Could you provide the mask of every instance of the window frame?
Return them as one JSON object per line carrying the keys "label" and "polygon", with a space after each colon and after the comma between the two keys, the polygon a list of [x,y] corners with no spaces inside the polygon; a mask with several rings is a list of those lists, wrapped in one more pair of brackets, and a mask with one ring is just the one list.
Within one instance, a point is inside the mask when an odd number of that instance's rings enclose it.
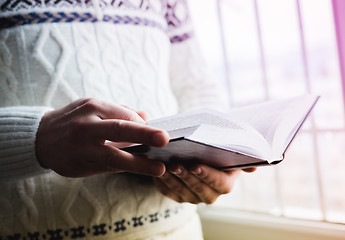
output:
{"label": "window frame", "polygon": [[315,221],[303,220],[274,216],[267,214],[242,211],[240,210],[228,209],[206,206],[204,207],[199,207],[199,212],[203,228],[205,240],[226,240],[230,239],[243,240],[261,239],[270,240],[292,240],[305,240],[309,239],[316,240],[345,240],[345,224],[339,224]]}
{"label": "window frame", "polygon": [[[318,239],[322,240],[345,239],[345,224],[331,223],[326,221],[326,215],[322,179],[322,171],[317,160],[316,162],[317,182],[319,187],[320,207],[323,214],[323,220],[310,220],[294,219],[284,216],[273,216],[268,213],[259,213],[227,208],[209,206],[205,207],[201,206],[199,210],[205,234],[205,239],[218,239],[216,240],[229,239],[243,240],[250,239],[292,239],[296,240],[301,239]],[[329,0],[332,5],[339,61],[343,101],[345,104],[345,14],[345,0]],[[217,6],[209,9],[218,11],[218,19],[219,29],[214,33],[219,33],[220,44],[223,50],[219,56],[223,58],[225,81],[230,93],[231,91],[231,85],[228,66],[229,65],[226,53],[226,46],[223,34],[221,30],[223,28],[220,4],[223,0],[214,0]],[[303,54],[305,74],[306,81],[309,81],[307,56],[303,33],[304,33],[300,7],[301,0],[295,0],[299,15],[299,26],[301,34],[301,46]],[[265,69],[265,61],[262,43],[260,43],[261,63],[263,71]],[[259,19],[259,13],[257,7],[257,0],[252,0],[255,5],[255,9],[256,19]],[[307,132],[315,135],[319,130],[314,127]],[[259,40],[261,35],[260,24],[257,20],[257,28]],[[233,102],[230,95],[230,104]],[[265,71],[262,75],[265,76]],[[264,86],[266,81],[263,81]]]}

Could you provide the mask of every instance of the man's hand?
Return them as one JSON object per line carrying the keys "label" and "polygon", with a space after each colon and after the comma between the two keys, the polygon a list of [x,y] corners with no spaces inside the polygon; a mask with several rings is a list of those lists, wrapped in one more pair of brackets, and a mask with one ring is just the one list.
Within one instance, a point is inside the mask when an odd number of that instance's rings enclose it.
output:
{"label": "man's hand", "polygon": [[164,164],[158,161],[150,160],[144,157],[136,156],[121,150],[115,146],[123,146],[123,142],[134,143],[142,143],[150,146],[163,147],[169,142],[169,137],[166,132],[146,125],[144,120],[134,111],[126,107],[101,101],[96,99],[80,99],[63,108],[48,112],[43,116],[37,133],[36,144],[36,149],[38,160],[42,167],[53,170],[59,174],[68,177],[81,177],[110,172],[114,173],[127,172],[153,176],[160,176],[165,172],[165,168]]}
{"label": "man's hand", "polygon": [[[188,202],[196,204],[203,202],[207,204],[212,204],[220,195],[228,193],[232,190],[235,182],[241,171],[242,170],[237,170],[223,171],[215,169],[206,165],[198,164],[187,169],[180,164],[175,164],[170,166],[167,172],[162,176],[158,178],[154,178],[154,183],[162,194],[178,202]],[[243,170],[249,172],[255,171],[255,168]]]}

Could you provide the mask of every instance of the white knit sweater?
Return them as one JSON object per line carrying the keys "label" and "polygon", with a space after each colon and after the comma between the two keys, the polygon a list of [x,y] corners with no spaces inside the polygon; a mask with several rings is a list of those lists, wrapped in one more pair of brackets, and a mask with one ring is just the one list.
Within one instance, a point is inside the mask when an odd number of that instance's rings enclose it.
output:
{"label": "white knit sweater", "polygon": [[[161,1],[157,0],[126,1],[86,0],[40,0],[20,1],[0,0],[0,110],[0,239],[129,239],[158,239],[169,236],[173,239],[181,234],[190,240],[189,229],[177,230],[195,218],[195,208],[187,204],[179,204],[161,195],[148,178],[126,174],[107,174],[87,178],[69,179],[40,167],[35,156],[35,136],[41,118],[46,111],[63,106],[81,97],[94,97],[146,111],[151,118],[158,117],[203,106],[216,106],[219,100],[216,96],[216,85],[205,74],[205,67],[192,35],[188,14],[184,1],[178,0]],[[195,234],[193,240],[202,237]]]}

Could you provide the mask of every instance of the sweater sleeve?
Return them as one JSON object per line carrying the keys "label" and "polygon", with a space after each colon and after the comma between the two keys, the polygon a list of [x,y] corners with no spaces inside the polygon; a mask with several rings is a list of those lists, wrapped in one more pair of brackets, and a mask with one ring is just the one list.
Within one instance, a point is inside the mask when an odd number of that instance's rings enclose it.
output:
{"label": "sweater sleeve", "polygon": [[171,85],[179,103],[180,111],[185,111],[200,108],[210,108],[221,111],[226,111],[228,107],[228,100],[225,91],[221,87],[220,82],[212,77],[209,73],[208,68],[197,46],[196,40],[193,37],[177,44],[173,44],[172,48],[170,68]]}
{"label": "sweater sleeve", "polygon": [[180,111],[192,110],[198,108],[210,108],[222,111],[226,111],[228,107],[228,100],[225,91],[221,87],[221,83],[210,75],[206,62],[199,48],[198,43],[193,31],[193,27],[188,9],[187,0],[179,0],[168,3],[166,18],[168,26],[168,35],[170,39],[171,45],[170,72],[171,85],[179,104]]}
{"label": "sweater sleeve", "polygon": [[50,108],[42,107],[25,107],[21,106],[19,107],[10,107],[0,108],[0,182],[10,181],[30,177],[49,172],[49,170],[43,169],[39,164],[36,157],[35,143],[37,130],[42,117],[46,111],[50,110]]}

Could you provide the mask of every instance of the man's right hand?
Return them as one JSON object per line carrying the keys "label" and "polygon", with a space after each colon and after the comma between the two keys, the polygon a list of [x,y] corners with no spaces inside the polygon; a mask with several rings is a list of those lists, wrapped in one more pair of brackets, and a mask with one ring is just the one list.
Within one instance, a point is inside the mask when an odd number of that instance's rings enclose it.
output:
{"label": "man's right hand", "polygon": [[165,168],[163,163],[140,156],[133,155],[123,151],[116,147],[116,143],[135,143],[142,143],[150,146],[161,147],[165,146],[169,141],[169,135],[164,131],[148,126],[138,113],[128,108],[118,105],[94,99],[80,99],[62,108],[48,112],[43,117],[38,129],[36,141],[36,151],[38,160],[42,167],[53,170],[62,176],[71,177],[82,177],[109,172],[113,173],[128,172],[158,177],[164,174]]}

